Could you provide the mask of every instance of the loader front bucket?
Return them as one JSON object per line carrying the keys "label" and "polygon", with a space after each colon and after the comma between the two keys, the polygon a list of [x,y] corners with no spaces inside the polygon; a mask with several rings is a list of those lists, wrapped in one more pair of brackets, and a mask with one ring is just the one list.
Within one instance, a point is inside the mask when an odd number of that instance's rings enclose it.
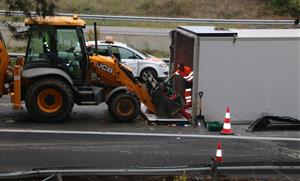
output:
{"label": "loader front bucket", "polygon": [[148,92],[151,96],[155,107],[155,115],[160,118],[168,118],[176,114],[177,113],[184,107],[185,101],[182,97],[182,93],[178,93],[180,92],[174,90],[168,82],[172,80],[172,76],[171,76],[164,81],[165,82],[159,83],[151,74],[147,74],[146,81],[146,85]]}
{"label": "loader front bucket", "polygon": [[155,115],[161,118],[167,118],[172,116],[179,112],[183,107],[184,105],[184,99],[166,83],[162,83],[154,90],[153,90],[152,94],[153,102],[155,106]]}

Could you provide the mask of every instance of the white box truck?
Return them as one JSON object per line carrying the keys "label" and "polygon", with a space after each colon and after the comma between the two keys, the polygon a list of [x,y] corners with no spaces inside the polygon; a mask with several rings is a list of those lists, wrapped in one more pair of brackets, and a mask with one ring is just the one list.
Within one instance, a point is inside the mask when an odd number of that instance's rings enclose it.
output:
{"label": "white box truck", "polygon": [[[192,98],[193,102],[192,111],[193,121],[195,124],[196,118],[200,114],[205,117],[205,121],[219,120],[223,120],[227,105],[231,107],[231,117],[232,121],[249,121],[254,120],[263,113],[274,115],[288,116],[300,120],[300,29],[256,29],[252,30],[244,29],[217,29],[213,27],[189,26],[182,26],[170,32],[171,40],[171,69],[173,72],[178,63],[183,63],[193,68],[194,73],[193,86],[193,94]],[[200,105],[200,97],[199,92],[203,93]]]}

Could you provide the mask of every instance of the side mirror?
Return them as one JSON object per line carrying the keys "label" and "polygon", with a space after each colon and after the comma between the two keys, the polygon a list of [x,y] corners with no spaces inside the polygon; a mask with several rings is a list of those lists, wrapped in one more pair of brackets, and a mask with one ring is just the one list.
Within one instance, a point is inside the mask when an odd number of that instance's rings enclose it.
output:
{"label": "side mirror", "polygon": [[25,60],[24,56],[18,56],[16,60],[16,65],[20,65],[22,68],[24,65]]}
{"label": "side mirror", "polygon": [[87,47],[87,52],[89,56],[92,56],[94,53],[93,49],[91,48],[93,47]]}
{"label": "side mirror", "polygon": [[113,55],[110,57],[116,62],[121,62]]}

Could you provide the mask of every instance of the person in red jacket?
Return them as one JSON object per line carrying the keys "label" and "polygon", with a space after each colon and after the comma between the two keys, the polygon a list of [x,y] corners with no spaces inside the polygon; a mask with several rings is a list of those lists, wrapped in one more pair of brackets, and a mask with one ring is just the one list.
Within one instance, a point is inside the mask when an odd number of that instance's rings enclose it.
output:
{"label": "person in red jacket", "polygon": [[184,65],[185,64],[181,63],[179,65],[178,63],[177,69],[174,74],[180,76],[184,79],[186,80],[185,89],[185,100],[186,102],[183,110],[181,111],[184,116],[188,119],[192,118],[191,117],[190,113],[187,112],[186,109],[192,106],[192,92],[193,76],[193,72],[192,68],[189,67]]}
{"label": "person in red jacket", "polygon": [[175,73],[175,75],[179,75],[180,76],[186,80],[185,91],[185,93],[186,107],[190,107],[192,104],[192,96],[193,78],[193,69],[190,67],[186,66],[182,63],[181,63],[177,65],[177,69]]}
{"label": "person in red jacket", "polygon": [[187,84],[186,87],[188,88],[192,88],[193,76],[193,72],[192,68],[189,67],[184,65],[183,63],[179,63],[177,66],[177,70],[175,71],[175,75],[178,75],[182,77],[186,80]]}

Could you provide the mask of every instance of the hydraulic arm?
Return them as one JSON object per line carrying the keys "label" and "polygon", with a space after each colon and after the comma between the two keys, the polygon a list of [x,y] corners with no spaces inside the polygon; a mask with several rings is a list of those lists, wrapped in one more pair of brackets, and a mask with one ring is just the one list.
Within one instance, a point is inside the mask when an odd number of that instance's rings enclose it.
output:
{"label": "hydraulic arm", "polygon": [[110,58],[101,56],[91,56],[90,60],[92,67],[99,77],[101,82],[106,85],[117,86],[126,86],[129,91],[135,93],[139,99],[148,109],[150,111],[161,117],[167,117],[172,115],[178,112],[182,109],[184,101],[176,92],[170,90],[170,87],[165,83],[158,84],[152,76],[148,77],[148,81],[146,85],[141,84],[138,80],[134,78],[129,68],[124,65],[120,63],[116,59],[114,60]]}

